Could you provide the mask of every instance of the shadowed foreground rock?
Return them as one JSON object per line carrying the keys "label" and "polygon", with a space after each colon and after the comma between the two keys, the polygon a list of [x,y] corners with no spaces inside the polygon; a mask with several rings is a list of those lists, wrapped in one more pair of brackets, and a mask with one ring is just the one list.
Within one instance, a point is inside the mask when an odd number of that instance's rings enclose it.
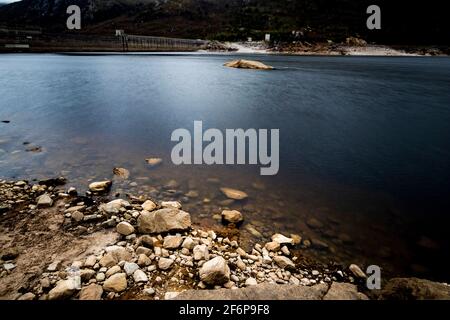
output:
{"label": "shadowed foreground rock", "polygon": [[356,285],[348,283],[343,283],[333,282],[330,287],[327,293],[323,298],[325,300],[368,300],[368,298],[365,294],[358,292]]}
{"label": "shadowed foreground rock", "polygon": [[252,287],[232,290],[225,289],[213,290],[191,290],[178,294],[174,300],[323,300],[321,299],[334,300],[338,299],[345,300],[368,300],[365,295],[356,291],[356,286],[351,285],[345,286],[336,286],[334,287],[332,296],[328,296],[329,288],[328,284],[319,284],[311,287],[298,285],[261,284]]}
{"label": "shadowed foreground rock", "polygon": [[416,278],[393,278],[386,284],[380,294],[380,299],[395,300],[450,300],[450,286],[445,284],[430,281]]}

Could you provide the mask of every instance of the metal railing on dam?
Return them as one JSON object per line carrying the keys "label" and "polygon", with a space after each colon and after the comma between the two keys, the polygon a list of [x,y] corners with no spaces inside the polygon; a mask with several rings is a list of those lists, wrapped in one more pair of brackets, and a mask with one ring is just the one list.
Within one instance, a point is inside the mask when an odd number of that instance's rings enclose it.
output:
{"label": "metal railing on dam", "polygon": [[176,38],[158,37],[149,36],[131,35],[121,35],[123,51],[148,50],[160,51],[195,50],[200,49],[208,43],[204,40],[197,40]]}
{"label": "metal railing on dam", "polygon": [[122,33],[110,36],[100,35],[80,34],[68,32],[64,33],[27,33],[27,29],[19,32],[0,32],[0,52],[4,51],[45,52],[63,52],[67,51],[76,52],[91,52],[96,51],[105,52],[109,51],[116,52],[143,52],[147,51],[151,52],[176,51],[195,51],[204,48],[209,41],[203,40],[188,39],[134,35],[129,35]]}

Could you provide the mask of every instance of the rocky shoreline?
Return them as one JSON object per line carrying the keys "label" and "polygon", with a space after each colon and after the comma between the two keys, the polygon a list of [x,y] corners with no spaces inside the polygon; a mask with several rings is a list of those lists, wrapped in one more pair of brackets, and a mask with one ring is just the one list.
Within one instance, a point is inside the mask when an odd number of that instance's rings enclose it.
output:
{"label": "rocky shoreline", "polygon": [[366,42],[365,40],[354,37],[348,37],[345,42],[337,43],[331,41],[325,42],[316,42],[312,43],[305,41],[267,43],[262,41],[244,42],[231,42],[223,43],[216,41],[211,41],[205,49],[210,52],[225,52],[248,53],[273,54],[298,55],[338,56],[448,56],[450,53],[449,47],[441,46],[392,46],[372,44]]}
{"label": "rocky shoreline", "polygon": [[[332,262],[327,265],[321,265],[305,260],[302,254],[311,244],[299,234],[283,235],[275,232],[269,242],[256,244],[247,252],[239,244],[239,228],[245,217],[237,210],[223,210],[221,214],[222,226],[216,230],[204,230],[196,225],[188,212],[183,211],[182,204],[176,201],[157,201],[149,197],[129,195],[112,200],[109,194],[112,181],[91,182],[85,195],[80,195],[75,188],[67,187],[64,177],[34,182],[0,180],[0,246],[0,299],[41,300],[78,299],[82,300],[143,299],[149,300],[174,299],[359,299],[398,298],[397,292],[402,292],[404,298],[450,299],[450,287],[445,284],[427,282],[391,280],[386,286],[390,291],[372,292],[365,288],[365,273],[356,265],[344,267]],[[223,187],[222,192],[230,199],[238,200],[247,198],[245,192]],[[405,287],[417,289],[407,291],[411,295],[404,297]],[[117,175],[126,173],[115,169]]]}

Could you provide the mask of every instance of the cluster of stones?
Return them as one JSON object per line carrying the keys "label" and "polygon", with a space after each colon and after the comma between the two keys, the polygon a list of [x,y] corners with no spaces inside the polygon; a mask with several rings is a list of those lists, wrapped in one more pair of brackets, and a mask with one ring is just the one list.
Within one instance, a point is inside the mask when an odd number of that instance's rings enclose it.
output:
{"label": "cluster of stones", "polygon": [[[312,272],[298,268],[295,263],[297,257],[291,257],[290,248],[299,243],[300,239],[289,238],[280,234],[273,235],[272,240],[264,245],[256,244],[251,253],[244,252],[237,242],[218,236],[214,231],[191,230],[191,222],[189,213],[182,211],[180,202],[163,203],[158,205],[149,199],[141,204],[141,210],[116,224],[116,231],[122,235],[122,239],[114,245],[108,247],[97,255],[89,256],[83,261],[75,261],[62,272],[58,261],[51,264],[35,292],[43,299],[59,299],[75,297],[86,299],[116,298],[132,287],[138,287],[143,294],[152,296],[156,299],[163,298],[172,298],[184,288],[227,288],[232,289],[254,285],[265,282],[282,284],[309,285],[334,281],[337,277],[327,276],[316,270]],[[126,208],[131,205],[125,200],[115,200],[100,206],[106,213],[127,214]],[[132,217],[136,223],[129,223]]]}
{"label": "cluster of stones", "polygon": [[63,269],[59,261],[52,262],[35,291],[42,299],[62,299],[74,297],[91,300],[104,298],[111,299],[116,298],[128,289],[138,287],[143,294],[159,298],[172,298],[184,288],[226,288],[231,289],[255,285],[259,283],[270,283],[304,285],[331,282],[337,278],[325,276],[318,271],[302,270],[295,265],[296,257],[290,257],[289,246],[293,246],[294,240],[278,234],[273,236],[273,240],[264,246],[257,244],[250,254],[246,252],[236,242],[218,236],[212,231],[193,230],[175,234],[151,236],[145,235],[125,238],[114,245],[107,247],[97,255],[88,256],[84,261],[76,261]]}
{"label": "cluster of stones", "polygon": [[[52,179],[40,181],[41,183],[30,186],[27,181],[12,181],[0,180],[0,214],[5,214],[14,207],[19,207],[25,204],[28,204],[32,202],[36,199],[36,205],[30,205],[29,209],[34,209],[40,206],[40,207],[51,206],[53,202],[51,195],[56,190],[56,186],[65,182],[65,178],[59,178],[57,179]],[[24,206],[22,212],[28,209]]]}
{"label": "cluster of stones", "polygon": [[[17,182],[10,187],[17,191],[30,188],[33,199],[27,208],[33,210],[53,206],[57,199],[66,198],[71,200],[63,209],[67,225],[83,231],[89,231],[96,227],[113,227],[122,236],[118,242],[93,255],[67,265],[59,261],[53,261],[42,275],[41,282],[19,299],[62,299],[75,298],[88,300],[117,298],[129,290],[137,288],[140,293],[156,299],[173,298],[179,292],[186,289],[226,288],[233,289],[251,286],[261,283],[289,284],[310,286],[320,283],[329,283],[339,280],[352,280],[345,272],[325,269],[320,271],[303,269],[296,265],[297,258],[291,252],[293,248],[303,242],[300,236],[293,235],[289,237],[279,234],[273,235],[271,241],[262,245],[257,243],[249,253],[239,247],[238,242],[219,236],[212,231],[193,230],[190,214],[182,210],[182,206],[179,202],[171,201],[157,203],[150,199],[134,198],[130,196],[130,201],[118,199],[106,203],[98,204],[90,198],[76,196],[78,192],[73,188],[63,192],[54,187],[44,183],[30,187],[27,182]],[[222,217],[223,223],[239,225],[245,219],[239,211],[223,210]],[[111,186],[111,181],[92,182],[88,195],[106,193]],[[221,191],[230,198],[242,199],[248,196],[239,190],[224,189]],[[12,267],[5,263],[4,269]],[[23,193],[25,197],[31,193]]]}

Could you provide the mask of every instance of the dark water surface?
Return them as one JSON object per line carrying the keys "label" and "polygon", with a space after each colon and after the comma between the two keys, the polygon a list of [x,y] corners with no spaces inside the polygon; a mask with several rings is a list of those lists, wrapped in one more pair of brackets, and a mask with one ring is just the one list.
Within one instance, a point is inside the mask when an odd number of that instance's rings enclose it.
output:
{"label": "dark water surface", "polygon": [[[173,179],[180,185],[176,188],[183,193],[194,190],[200,194],[197,198],[172,195],[183,202],[195,221],[203,224],[218,225],[212,216],[226,206],[218,187],[225,186],[245,190],[250,196],[246,202],[227,205],[245,212],[246,222],[241,228],[243,237],[255,240],[246,229],[249,223],[267,239],[274,232],[297,233],[306,239],[320,239],[329,245],[328,250],[308,249],[309,253],[324,261],[337,260],[346,263],[355,262],[362,265],[379,264],[388,274],[424,276],[439,280],[450,280],[450,273],[445,261],[449,260],[450,156],[450,59],[425,57],[314,57],[258,56],[257,59],[277,67],[272,73],[224,68],[222,64],[237,56],[215,55],[14,55],[0,55],[0,119],[11,123],[0,123],[0,177],[36,179],[63,174],[69,178],[69,184],[85,190],[89,181],[112,177],[112,167],[125,167],[132,173],[129,181],[115,183],[115,191],[151,194],[157,198],[168,198],[161,188]],[[259,166],[173,166],[170,159],[172,131],[178,128],[193,130],[193,120],[202,120],[205,128],[253,128],[280,128],[280,173],[274,177],[259,177]],[[151,156],[164,158],[164,165],[151,169],[143,160]],[[323,225],[319,228],[308,226],[306,222],[313,217]],[[26,148],[41,146],[42,152],[27,152]]]}

